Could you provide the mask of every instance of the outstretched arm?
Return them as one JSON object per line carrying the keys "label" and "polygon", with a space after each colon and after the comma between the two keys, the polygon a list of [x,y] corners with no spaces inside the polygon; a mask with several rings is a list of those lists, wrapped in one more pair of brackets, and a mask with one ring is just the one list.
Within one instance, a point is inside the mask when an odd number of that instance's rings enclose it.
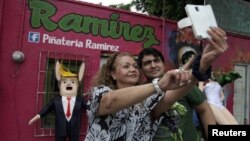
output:
{"label": "outstretched arm", "polygon": [[189,69],[194,60],[194,55],[183,67],[184,70],[186,70],[187,74],[186,76],[188,80],[188,83],[184,83],[187,84],[182,87],[176,88],[178,89],[170,90],[166,91],[165,95],[164,96],[155,107],[152,111],[151,114],[151,115],[153,119],[157,119],[162,113],[171,108],[172,105],[179,99],[185,95],[186,95],[187,92],[191,90],[196,83],[198,81],[193,76],[191,70]]}
{"label": "outstretched arm", "polygon": [[[155,93],[156,89],[155,90],[154,84],[151,83],[142,85],[123,88],[111,91],[101,97],[100,104],[99,108],[96,114],[100,116],[100,115],[104,115],[117,112],[118,111],[136,104],[144,100],[150,96]],[[162,93],[164,96],[164,92],[170,89],[174,89],[178,88],[184,84],[188,82],[187,72],[183,71],[184,72],[180,72],[175,70],[171,70],[171,71],[166,72],[164,76],[158,83],[159,88],[162,90]]]}
{"label": "outstretched arm", "polygon": [[223,102],[225,98],[225,96],[222,90],[220,92],[220,98],[221,102]]}
{"label": "outstretched arm", "polygon": [[32,118],[29,122],[28,124],[30,125],[36,121],[40,119],[40,115],[38,114]]}
{"label": "outstretched arm", "polygon": [[208,101],[204,101],[204,102],[198,105],[194,106],[195,109],[199,115],[204,129],[205,130],[206,138],[207,140],[208,136],[208,125],[215,125],[216,123],[216,121],[213,113],[212,110],[207,102]]}
{"label": "outstretched arm", "polygon": [[[204,48],[201,58],[200,63],[199,70],[200,74],[205,74],[206,72],[212,64],[214,62],[228,49],[228,46],[225,40],[226,34],[222,29],[213,27],[208,32],[208,34],[213,38],[207,40],[209,44]],[[161,114],[167,110],[179,99],[185,95],[188,91],[192,89],[194,85],[198,82],[197,78],[193,75],[190,75],[189,80],[192,82],[187,85],[178,89],[172,90],[167,91],[164,97],[157,105],[152,112],[152,117],[154,118],[158,118]]]}
{"label": "outstretched arm", "polygon": [[50,112],[54,109],[54,99],[50,100],[50,102],[37,114],[29,121],[29,125],[36,121]]}

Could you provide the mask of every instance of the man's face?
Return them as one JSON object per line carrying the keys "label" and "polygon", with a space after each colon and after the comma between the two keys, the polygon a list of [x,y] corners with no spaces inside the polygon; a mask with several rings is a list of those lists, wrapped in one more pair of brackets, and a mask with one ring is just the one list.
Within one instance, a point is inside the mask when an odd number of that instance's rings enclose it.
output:
{"label": "man's face", "polygon": [[155,57],[152,55],[145,55],[142,60],[142,71],[145,76],[148,80],[153,80],[151,79],[162,77],[165,71],[165,67],[163,62],[160,57]]}
{"label": "man's face", "polygon": [[60,82],[60,95],[63,96],[76,96],[77,94],[78,84],[79,86],[78,81],[79,80],[75,77],[62,77],[61,81]]}

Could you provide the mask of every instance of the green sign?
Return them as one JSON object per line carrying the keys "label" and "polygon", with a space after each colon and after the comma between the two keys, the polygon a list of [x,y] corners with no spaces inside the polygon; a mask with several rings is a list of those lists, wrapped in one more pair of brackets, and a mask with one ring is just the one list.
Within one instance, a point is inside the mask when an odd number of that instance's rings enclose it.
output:
{"label": "green sign", "polygon": [[81,34],[91,34],[94,36],[100,36],[104,38],[108,37],[113,39],[117,39],[122,38],[127,41],[138,42],[143,42],[143,47],[146,48],[150,47],[154,45],[159,45],[160,43],[156,36],[154,27],[145,25],[131,25],[130,22],[122,21],[121,22],[119,13],[111,13],[108,19],[96,17],[88,15],[84,15],[76,13],[66,13],[62,16],[56,22],[52,17],[56,15],[58,11],[56,6],[46,1],[36,0],[29,0],[29,8],[31,11],[31,28],[39,28],[43,27],[46,30],[51,32],[58,29],[65,32],[73,31],[73,32]]}

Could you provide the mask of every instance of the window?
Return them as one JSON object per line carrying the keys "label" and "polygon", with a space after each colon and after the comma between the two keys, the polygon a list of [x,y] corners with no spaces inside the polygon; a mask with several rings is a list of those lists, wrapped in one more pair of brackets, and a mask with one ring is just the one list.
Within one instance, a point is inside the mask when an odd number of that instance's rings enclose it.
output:
{"label": "window", "polygon": [[[87,55],[72,54],[68,53],[56,52],[42,51],[40,52],[39,65],[38,80],[37,95],[36,112],[38,113],[55,95],[59,94],[58,82],[57,81],[55,77],[55,64],[57,60],[64,64],[65,67],[69,68],[71,72],[76,73],[78,73],[79,68],[82,62],[84,61],[86,66],[84,76],[82,81],[78,90],[79,95],[83,94],[85,89],[85,85],[84,80],[89,80],[89,76],[88,71],[89,73],[90,68],[89,64],[91,64],[91,60],[89,56]],[[35,132],[35,136],[52,136],[54,135],[55,117],[53,112],[52,112],[43,117],[40,121],[42,122],[36,122]],[[79,134],[84,134],[86,130],[87,122],[87,116],[85,112],[84,114],[83,112],[81,125],[86,125],[85,127],[81,126],[81,133]]]}

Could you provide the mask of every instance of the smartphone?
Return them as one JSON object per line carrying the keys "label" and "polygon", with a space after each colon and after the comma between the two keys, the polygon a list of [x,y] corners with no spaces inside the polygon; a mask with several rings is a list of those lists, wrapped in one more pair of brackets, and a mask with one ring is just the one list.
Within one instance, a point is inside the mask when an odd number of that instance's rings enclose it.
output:
{"label": "smartphone", "polygon": [[211,5],[195,5],[187,4],[185,7],[186,12],[192,24],[192,27],[195,37],[199,39],[204,39],[211,38],[208,34],[207,32],[210,26],[211,27],[218,27],[213,11]]}

